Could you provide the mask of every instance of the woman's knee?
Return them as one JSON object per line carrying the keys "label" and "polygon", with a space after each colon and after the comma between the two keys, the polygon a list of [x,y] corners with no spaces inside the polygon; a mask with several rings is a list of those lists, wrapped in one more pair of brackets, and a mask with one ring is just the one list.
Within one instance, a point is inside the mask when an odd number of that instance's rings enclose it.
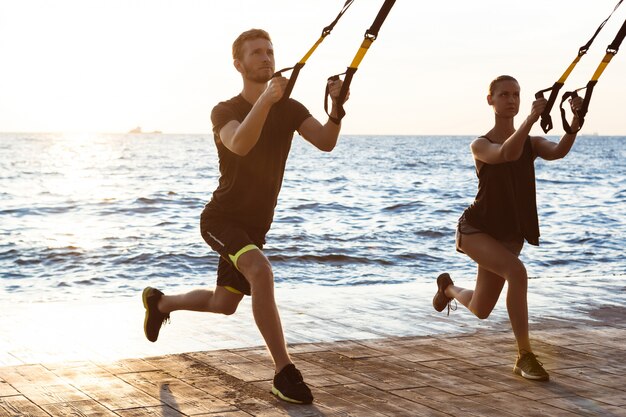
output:
{"label": "woman's knee", "polygon": [[478,318],[482,320],[484,320],[488,318],[493,310],[493,307],[489,308],[490,307],[481,307],[475,308],[475,307],[471,309],[472,313]]}
{"label": "woman's knee", "polygon": [[527,286],[527,271],[523,263],[519,260],[511,264],[506,274],[506,277],[509,282],[509,285],[513,284],[514,285],[522,285]]}

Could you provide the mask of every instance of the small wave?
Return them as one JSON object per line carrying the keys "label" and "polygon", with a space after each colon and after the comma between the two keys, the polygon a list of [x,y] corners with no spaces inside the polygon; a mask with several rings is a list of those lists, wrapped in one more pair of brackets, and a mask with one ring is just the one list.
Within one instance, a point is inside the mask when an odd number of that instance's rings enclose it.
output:
{"label": "small wave", "polygon": [[340,211],[342,212],[347,211],[363,210],[361,208],[355,207],[346,206],[338,203],[305,203],[293,207],[293,210],[311,210],[317,212]]}
{"label": "small wave", "polygon": [[537,183],[542,184],[566,185],[577,185],[585,183],[590,180],[588,178],[584,180],[586,181],[578,180],[568,180],[564,179],[548,178],[537,178]]}
{"label": "small wave", "polygon": [[432,230],[418,230],[414,232],[414,234],[421,237],[430,238],[440,238],[450,236],[448,235],[452,232],[449,231],[443,232]]}
{"label": "small wave", "polygon": [[336,265],[360,264],[389,265],[393,265],[392,261],[384,259],[377,259],[373,258],[352,256],[339,254],[323,255],[316,255],[307,254],[303,255],[270,255],[268,258],[273,262],[318,263],[322,263]]}
{"label": "small wave", "polygon": [[87,286],[109,282],[109,280],[105,278],[95,277],[94,278],[82,280],[74,281],[74,284],[83,285],[87,285]]}
{"label": "small wave", "polygon": [[164,221],[157,224],[156,227],[163,227],[168,226],[177,225],[178,223],[170,221]]}
{"label": "small wave", "polygon": [[4,270],[0,275],[0,278],[9,280],[12,279],[20,279],[27,278],[27,275],[24,274],[19,272],[9,270],[9,271]]}
{"label": "small wave", "polygon": [[0,260],[5,259],[12,259],[19,254],[18,250],[14,249],[10,249],[0,253]]}
{"label": "small wave", "polygon": [[620,201],[622,201],[626,199],[626,189],[622,189],[616,192],[612,195],[612,199]]}
{"label": "small wave", "polygon": [[77,262],[81,261],[84,256],[83,252],[78,248],[71,246],[60,248],[49,248],[42,250],[36,250],[28,251],[28,253],[21,253],[17,251],[11,251],[11,257],[7,260],[12,261],[17,265],[25,267],[41,265],[45,265],[49,266],[54,265],[65,265],[65,268],[70,268],[73,266],[67,261]]}
{"label": "small wave", "polygon": [[15,264],[19,266],[37,265],[41,263],[41,260],[37,258],[26,259],[24,258],[17,258],[19,259],[15,259]]}
{"label": "small wave", "polygon": [[159,198],[154,198],[140,197],[135,200],[135,203],[145,204],[149,205],[156,204],[161,204],[170,201],[165,199]]}
{"label": "small wave", "polygon": [[283,217],[280,217],[276,219],[275,219],[274,223],[302,223],[306,221],[307,220],[303,217],[299,216],[287,216]]}
{"label": "small wave", "polygon": [[77,207],[74,203],[70,205],[50,206],[19,208],[0,210],[0,215],[10,215],[15,217],[36,216],[40,215],[57,214],[61,214],[69,212],[77,209]]}
{"label": "small wave", "polygon": [[414,211],[415,209],[423,207],[425,205],[419,201],[413,201],[406,203],[400,203],[385,207],[383,211],[398,213],[409,212]]}

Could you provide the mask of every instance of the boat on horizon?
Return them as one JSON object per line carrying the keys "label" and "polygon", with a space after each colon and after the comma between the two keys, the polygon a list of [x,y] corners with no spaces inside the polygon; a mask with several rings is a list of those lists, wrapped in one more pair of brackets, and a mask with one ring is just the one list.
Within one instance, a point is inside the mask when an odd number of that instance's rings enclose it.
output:
{"label": "boat on horizon", "polygon": [[161,134],[162,132],[163,131],[157,130],[149,132],[143,132],[141,127],[139,126],[138,126],[127,132],[130,134],[142,134],[146,133],[153,134]]}

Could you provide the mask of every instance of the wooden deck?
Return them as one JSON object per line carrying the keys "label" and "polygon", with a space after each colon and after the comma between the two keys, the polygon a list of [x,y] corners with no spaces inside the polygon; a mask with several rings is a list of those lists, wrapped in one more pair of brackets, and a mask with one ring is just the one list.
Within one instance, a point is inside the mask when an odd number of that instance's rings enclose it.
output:
{"label": "wooden deck", "polygon": [[0,416],[226,416],[230,417],[259,416],[505,416],[626,416],[626,307],[613,306],[595,311],[596,323],[548,320],[533,328],[534,347],[551,376],[550,382],[531,382],[514,375],[512,369],[515,354],[512,333],[506,329],[484,330],[471,334],[445,335],[292,345],[292,356],[317,398],[312,406],[289,405],[278,400],[269,393],[273,369],[264,348],[233,349],[188,353],[102,363],[87,361],[0,367]]}

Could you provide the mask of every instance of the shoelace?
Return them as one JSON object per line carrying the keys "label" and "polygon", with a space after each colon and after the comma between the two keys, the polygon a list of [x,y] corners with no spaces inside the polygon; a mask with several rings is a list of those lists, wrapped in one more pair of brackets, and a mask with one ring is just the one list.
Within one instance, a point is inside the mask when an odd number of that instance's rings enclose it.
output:
{"label": "shoelace", "polygon": [[[451,310],[454,311],[456,311],[458,306],[456,300],[454,299],[450,299],[447,304],[447,316],[449,316]],[[451,306],[452,302],[454,302],[454,307]]]}

